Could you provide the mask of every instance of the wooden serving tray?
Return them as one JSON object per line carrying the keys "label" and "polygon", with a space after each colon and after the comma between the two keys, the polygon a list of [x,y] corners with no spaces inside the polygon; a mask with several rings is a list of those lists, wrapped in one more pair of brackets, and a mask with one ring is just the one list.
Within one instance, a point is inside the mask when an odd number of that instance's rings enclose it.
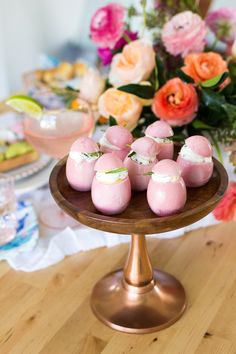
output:
{"label": "wooden serving tray", "polygon": [[31,163],[34,162],[39,159],[39,154],[35,151],[33,151],[26,154],[7,160],[0,162],[0,172],[6,172],[11,170]]}

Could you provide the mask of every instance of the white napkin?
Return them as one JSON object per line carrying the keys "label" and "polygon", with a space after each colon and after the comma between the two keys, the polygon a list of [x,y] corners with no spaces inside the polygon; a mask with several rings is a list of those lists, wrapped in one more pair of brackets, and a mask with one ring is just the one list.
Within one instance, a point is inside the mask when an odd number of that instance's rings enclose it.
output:
{"label": "white napkin", "polygon": [[[55,264],[63,260],[67,256],[69,256],[81,251],[85,251],[105,246],[110,247],[130,241],[130,235],[121,235],[108,233],[96,230],[83,226],[81,226],[78,230],[74,230],[67,228],[57,234],[52,236],[39,238],[39,240],[34,249],[9,256],[7,261],[11,267],[18,271],[31,272],[46,268]],[[150,235],[151,237],[162,238],[171,238],[181,236],[186,232],[201,227],[208,226],[217,222],[211,214],[196,223],[184,228],[170,232],[156,235]]]}

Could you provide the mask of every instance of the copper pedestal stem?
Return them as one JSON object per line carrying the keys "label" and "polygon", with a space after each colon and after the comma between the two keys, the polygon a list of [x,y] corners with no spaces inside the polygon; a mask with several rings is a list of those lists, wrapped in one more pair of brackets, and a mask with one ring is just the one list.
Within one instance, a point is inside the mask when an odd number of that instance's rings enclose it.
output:
{"label": "copper pedestal stem", "polygon": [[153,279],[153,271],[152,267],[147,250],[146,243],[145,235],[133,234],[131,237],[131,242],[128,257],[124,269],[124,281],[130,285],[137,287],[141,287],[149,284]]}
{"label": "copper pedestal stem", "polygon": [[91,298],[91,307],[96,316],[105,324],[117,330],[129,333],[150,333],[168,327],[178,319],[183,313],[186,307],[186,298],[184,289],[178,280],[169,274],[158,270],[153,270],[148,254],[146,244],[145,235],[141,234],[133,234],[131,237],[131,243],[127,260],[124,269],[118,270],[108,274],[101,279],[94,287]]}

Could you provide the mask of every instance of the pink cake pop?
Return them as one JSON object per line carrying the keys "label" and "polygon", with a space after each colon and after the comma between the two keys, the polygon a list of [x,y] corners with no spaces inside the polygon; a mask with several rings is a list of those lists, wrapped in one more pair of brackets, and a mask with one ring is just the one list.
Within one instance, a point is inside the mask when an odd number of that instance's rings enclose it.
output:
{"label": "pink cake pop", "polygon": [[122,160],[124,160],[124,159],[130,150],[130,145],[132,144],[133,140],[132,133],[131,135],[130,131],[125,128],[121,126],[116,125],[108,128],[102,137],[99,142],[101,151],[105,153],[113,153],[117,156]]}
{"label": "pink cake pop", "polygon": [[128,176],[128,172],[123,163],[121,159],[111,153],[104,154],[96,163],[95,168],[96,174],[93,180],[92,187],[92,200],[95,206],[98,210],[104,214],[109,215],[118,214],[124,211],[127,207],[129,203],[131,196],[131,190],[130,181]]}
{"label": "pink cake pop", "polygon": [[185,145],[181,149],[177,161],[181,169],[183,178],[187,187],[199,187],[207,183],[211,177],[213,172],[212,147],[210,143],[206,137],[196,135],[188,138],[185,141]]}
{"label": "pink cake pop", "polygon": [[136,140],[131,146],[132,151],[129,154],[124,160],[124,164],[128,169],[131,185],[133,190],[141,191],[146,190],[150,179],[150,175],[144,175],[150,172],[157,161],[156,157],[159,151],[159,147],[154,140],[147,137],[143,137]]}
{"label": "pink cake pop", "polygon": [[153,212],[159,216],[166,216],[175,214],[179,212],[184,206],[186,202],[186,187],[183,179],[181,176],[181,172],[179,167],[177,163],[172,160],[164,159],[155,165],[152,170],[153,173],[148,186],[147,193],[147,198],[149,205]]}
{"label": "pink cake pop", "polygon": [[172,141],[168,138],[174,135],[173,131],[170,125],[164,121],[159,120],[155,122],[148,126],[145,132],[145,135],[150,138],[151,138],[157,142],[160,147],[160,151],[158,155],[158,160],[167,159],[173,159],[174,147],[173,141]]}
{"label": "pink cake pop", "polygon": [[90,191],[91,187],[94,175],[95,175],[94,166],[96,161],[101,155],[98,145],[89,137],[81,137],[75,141],[71,147],[67,161],[66,168],[66,174],[68,181],[72,188],[79,191]]}

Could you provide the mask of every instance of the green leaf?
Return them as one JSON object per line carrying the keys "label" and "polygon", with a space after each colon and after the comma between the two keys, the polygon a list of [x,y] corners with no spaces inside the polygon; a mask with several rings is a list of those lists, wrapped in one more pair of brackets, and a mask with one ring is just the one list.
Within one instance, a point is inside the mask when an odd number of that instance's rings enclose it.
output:
{"label": "green leaf", "polygon": [[131,151],[128,155],[129,158],[135,155],[137,153],[135,151]]}
{"label": "green leaf", "polygon": [[132,94],[133,94],[141,98],[148,99],[150,99],[154,97],[155,91],[153,87],[148,85],[130,84],[126,85],[125,85],[118,88],[118,90]]}
{"label": "green leaf", "polygon": [[215,92],[208,89],[206,89],[201,91],[201,95],[203,103],[208,107],[212,107],[211,106],[215,107],[220,106],[226,102],[224,96],[221,95]]}
{"label": "green leaf", "polygon": [[229,76],[228,72],[225,72],[225,73],[218,75],[210,79],[200,83],[200,85],[204,88],[210,88],[220,85],[223,81],[224,83],[225,79]]}
{"label": "green leaf", "polygon": [[99,157],[103,155],[104,154],[100,151],[96,151],[98,152],[86,153],[91,157]]}
{"label": "green leaf", "polygon": [[210,130],[215,128],[211,126],[198,119],[195,119],[192,124],[195,129],[203,129],[208,130],[208,129]]}
{"label": "green leaf", "polygon": [[107,174],[113,174],[127,171],[127,168],[119,168],[115,169],[108,171],[104,172]]}
{"label": "green leaf", "polygon": [[113,126],[118,125],[116,119],[112,116],[110,116],[109,119],[109,126]]}
{"label": "green leaf", "polygon": [[144,173],[143,176],[150,176],[154,174],[154,172],[146,172],[148,173]]}
{"label": "green leaf", "polygon": [[193,78],[189,76],[180,69],[177,69],[176,73],[179,78],[183,81],[187,83],[194,83],[194,82]]}

